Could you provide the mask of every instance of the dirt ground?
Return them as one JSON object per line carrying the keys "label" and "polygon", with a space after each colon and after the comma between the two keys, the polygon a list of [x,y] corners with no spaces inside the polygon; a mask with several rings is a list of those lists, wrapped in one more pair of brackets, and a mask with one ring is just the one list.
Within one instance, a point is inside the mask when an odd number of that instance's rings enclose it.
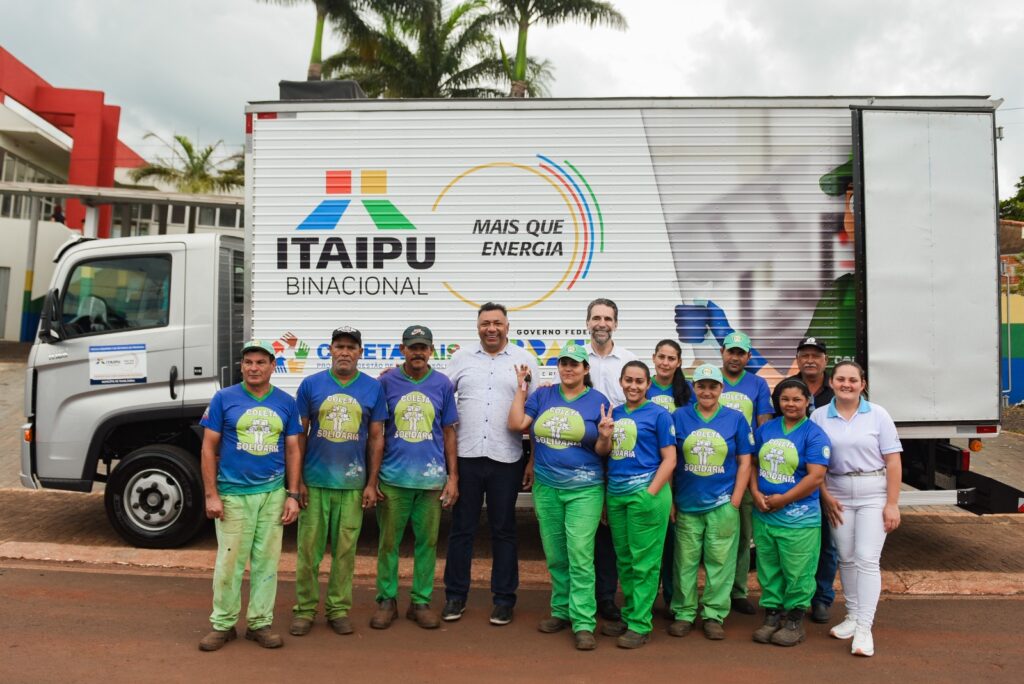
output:
{"label": "dirt ground", "polygon": [[1020,434],[1024,434],[1024,406],[1015,406],[1004,410],[1003,414],[1002,429],[1006,431],[1014,432]]}

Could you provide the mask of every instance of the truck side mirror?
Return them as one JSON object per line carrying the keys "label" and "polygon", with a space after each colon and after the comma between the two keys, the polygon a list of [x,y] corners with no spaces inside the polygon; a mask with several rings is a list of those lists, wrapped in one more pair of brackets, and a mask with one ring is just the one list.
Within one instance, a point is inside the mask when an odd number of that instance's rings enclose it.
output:
{"label": "truck side mirror", "polygon": [[61,333],[60,319],[57,310],[59,298],[59,294],[57,289],[53,289],[47,293],[46,297],[43,304],[40,319],[40,324],[38,338],[45,343],[53,343],[61,341],[64,337]]}

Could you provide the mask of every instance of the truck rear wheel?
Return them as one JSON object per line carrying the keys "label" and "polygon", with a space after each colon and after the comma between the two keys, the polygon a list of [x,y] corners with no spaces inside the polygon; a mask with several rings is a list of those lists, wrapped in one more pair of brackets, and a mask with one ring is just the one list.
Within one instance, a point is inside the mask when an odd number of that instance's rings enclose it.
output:
{"label": "truck rear wheel", "polygon": [[183,448],[166,445],[153,445],[137,449],[122,459],[111,474],[105,490],[105,506],[110,523],[124,539],[135,546],[146,548],[172,548],[180,546],[193,538],[205,521],[204,495],[198,459]]}

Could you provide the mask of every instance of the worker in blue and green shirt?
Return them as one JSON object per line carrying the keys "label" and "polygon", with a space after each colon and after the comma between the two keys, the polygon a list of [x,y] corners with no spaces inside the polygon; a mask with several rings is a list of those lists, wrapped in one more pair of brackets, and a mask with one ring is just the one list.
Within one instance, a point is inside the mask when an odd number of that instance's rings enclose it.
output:
{"label": "worker in blue and green shirt", "polygon": [[266,648],[279,648],[284,642],[271,629],[284,524],[295,522],[299,512],[301,458],[299,413],[293,397],[269,384],[275,365],[275,350],[270,342],[255,340],[245,343],[241,350],[242,383],[217,391],[200,422],[205,429],[201,450],[201,470],[204,484],[206,516],[215,520],[218,549],[213,581],[213,609],[210,619],[212,630],[199,643],[200,650],[215,651],[236,637],[235,626],[241,610],[241,585],[247,563],[251,564],[246,638]]}
{"label": "worker in blue and green shirt", "polygon": [[405,329],[399,349],[405,360],[400,367],[379,377],[388,407],[384,453],[379,476],[381,497],[376,506],[379,535],[377,575],[377,608],[371,620],[371,628],[382,629],[389,627],[397,615],[398,567],[399,546],[406,526],[411,523],[414,540],[414,564],[410,606],[405,616],[427,630],[440,626],[440,619],[430,606],[435,576],[436,548],[441,509],[452,507],[458,497],[457,443],[455,429],[458,417],[453,383],[443,374],[434,372],[429,363],[435,351],[431,329],[422,325],[412,325]]}
{"label": "worker in blue and green shirt", "polygon": [[697,578],[702,557],[706,578],[702,601],[703,632],[707,639],[718,640],[725,638],[723,623],[730,611],[729,594],[734,576],[736,552],[739,533],[739,507],[749,484],[750,454],[755,440],[744,414],[719,404],[723,383],[722,370],[708,363],[696,368],[692,377],[697,403],[677,409],[673,417],[680,457],[675,468],[673,488],[676,531],[675,548],[675,580],[671,609],[674,619],[668,630],[671,636],[682,637],[690,633],[698,613]]}
{"label": "worker in blue and green shirt", "polygon": [[297,391],[296,399],[306,440],[302,485],[300,489],[302,510],[298,523],[296,568],[296,600],[290,634],[303,637],[311,629],[320,599],[319,568],[329,542],[331,549],[331,566],[324,607],[328,624],[336,634],[345,635],[354,632],[348,613],[352,605],[352,584],[357,543],[363,520],[363,510],[375,506],[377,499],[378,474],[383,454],[383,425],[387,415],[387,406],[380,383],[359,371],[357,364],[362,355],[361,331],[349,326],[342,326],[333,331],[330,345],[331,367],[303,379]]}
{"label": "worker in blue and green shirt", "polygon": [[638,359],[624,364],[620,377],[620,385],[626,401],[613,409],[613,442],[607,465],[607,517],[615,549],[624,600],[620,621],[603,625],[602,634],[618,637],[617,645],[622,648],[638,648],[647,642],[652,628],[652,608],[658,592],[659,575],[672,501],[670,482],[676,466],[675,432],[671,415],[661,406],[646,397],[652,380],[648,366]]}
{"label": "worker in blue and green shirt", "polygon": [[762,591],[760,603],[765,612],[764,624],[753,633],[753,641],[791,647],[805,640],[802,616],[810,605],[816,589],[815,572],[818,566],[821,518],[819,492],[830,458],[830,440],[822,428],[808,420],[812,392],[800,379],[790,378],[780,382],[777,391],[782,415],[760,427],[756,432],[755,448],[757,475],[751,482],[751,489],[756,508],[754,515],[754,536],[758,551],[757,575]]}
{"label": "worker in blue and green shirt", "polygon": [[[772,418],[774,412],[769,389],[765,380],[759,376],[745,370],[752,357],[750,338],[744,332],[734,331],[725,336],[722,346],[722,371],[724,384],[720,401],[722,405],[741,412],[752,428],[756,429]],[[730,596],[733,610],[746,614],[755,614],[755,608],[748,598],[748,577],[750,569],[750,548],[752,537],[752,522],[753,502],[749,491],[745,491],[740,509],[740,527],[734,580]]]}

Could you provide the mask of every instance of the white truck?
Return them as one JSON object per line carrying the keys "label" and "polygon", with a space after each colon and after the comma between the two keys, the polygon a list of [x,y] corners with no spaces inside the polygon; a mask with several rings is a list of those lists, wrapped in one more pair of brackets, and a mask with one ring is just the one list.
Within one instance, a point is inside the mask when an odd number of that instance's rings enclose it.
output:
{"label": "white truck", "polygon": [[245,240],[207,235],[88,241],[62,252],[27,369],[22,479],[24,485],[86,491],[105,481],[108,516],[119,533],[137,546],[170,547],[187,541],[204,522],[197,422],[215,390],[237,380],[238,346],[245,337],[272,339],[278,351],[276,385],[293,392],[303,376],[329,366],[329,331],[344,323],[362,329],[366,373],[397,363],[401,330],[410,323],[426,323],[436,334],[435,367],[443,369],[454,351],[475,339],[475,311],[486,300],[509,306],[512,340],[534,352],[548,372],[565,342],[585,340],[585,306],[596,297],[609,297],[620,306],[618,343],[646,358],[663,337],[681,341],[687,367],[719,359],[719,341],[734,328],[749,333],[757,349],[751,368],[773,383],[793,371],[795,344],[807,334],[826,340],[832,360],[853,356],[867,367],[872,398],[890,410],[904,440],[906,481],[926,489],[972,487],[989,510],[1017,510],[1019,492],[969,472],[966,453],[950,445],[951,438],[982,438],[998,434],[1001,406],[994,101],[985,97],[534,100],[366,100],[252,103],[247,107]]}

